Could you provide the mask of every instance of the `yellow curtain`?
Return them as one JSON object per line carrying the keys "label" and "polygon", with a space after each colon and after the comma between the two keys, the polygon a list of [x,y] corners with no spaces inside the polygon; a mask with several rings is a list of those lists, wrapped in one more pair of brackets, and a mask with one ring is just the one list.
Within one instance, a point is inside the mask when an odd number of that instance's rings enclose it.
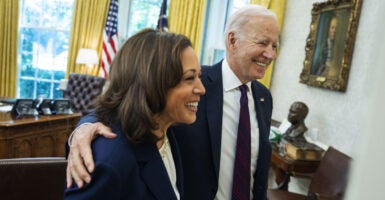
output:
{"label": "yellow curtain", "polygon": [[[283,23],[283,18],[285,10],[286,2],[286,0],[250,0],[250,3],[253,4],[258,4],[263,6],[274,12],[275,12],[278,22],[280,26],[281,31],[282,31]],[[258,80],[268,88],[270,88],[271,79],[273,70],[274,62],[272,62],[266,72],[264,78]]]}
{"label": "yellow curtain", "polygon": [[77,54],[80,48],[87,48],[96,49],[100,59],[101,57],[102,48],[103,40],[103,31],[106,18],[110,1],[111,0],[76,0],[71,31],[68,60],[67,69],[67,78],[70,72],[89,74],[94,75],[99,75],[100,66],[95,66],[91,69],[84,65],[80,65],[75,63]]}
{"label": "yellow curtain", "polygon": [[7,1],[9,0],[0,0],[0,64],[0,97],[8,97],[12,98],[16,97],[17,68],[17,49],[18,43],[17,39],[18,35],[19,1],[15,0]]}
{"label": "yellow curtain", "polygon": [[190,39],[197,54],[199,59],[202,46],[203,34],[203,30],[205,14],[205,10],[207,1],[205,0],[170,0],[169,15],[168,14],[169,27],[169,31],[177,33],[186,35]]}

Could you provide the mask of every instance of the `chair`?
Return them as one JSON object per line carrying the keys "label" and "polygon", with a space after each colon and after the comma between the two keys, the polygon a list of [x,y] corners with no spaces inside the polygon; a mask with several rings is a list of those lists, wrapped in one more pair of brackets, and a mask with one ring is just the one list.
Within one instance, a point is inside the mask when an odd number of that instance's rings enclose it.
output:
{"label": "chair", "polygon": [[286,191],[282,190],[274,189],[269,189],[267,193],[268,200],[339,200],[343,199],[348,180],[350,163],[351,163],[351,158],[332,147],[329,147],[325,153],[316,172],[314,174],[311,179],[307,196]]}
{"label": "chair", "polygon": [[86,114],[93,108],[93,104],[97,97],[102,93],[104,85],[106,81],[104,78],[90,75],[82,74],[71,73],[68,79],[68,83],[66,88],[63,92],[63,98],[70,99],[72,106],[72,112],[81,112],[82,114]]}
{"label": "chair", "polygon": [[67,162],[64,157],[38,157],[34,158],[22,158],[0,159],[0,199],[5,200],[15,200],[34,199],[45,200],[62,199],[64,198],[65,180],[66,168]]}

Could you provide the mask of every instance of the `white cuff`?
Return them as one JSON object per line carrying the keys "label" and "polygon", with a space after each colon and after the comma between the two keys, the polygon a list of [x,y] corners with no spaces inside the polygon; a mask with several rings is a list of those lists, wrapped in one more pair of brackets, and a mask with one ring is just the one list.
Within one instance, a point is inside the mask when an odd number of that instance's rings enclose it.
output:
{"label": "white cuff", "polygon": [[69,147],[71,147],[71,142],[74,135],[75,134],[79,133],[79,131],[78,131],[81,126],[86,125],[91,125],[94,123],[86,122],[82,124],[77,127],[70,135],[67,142]]}

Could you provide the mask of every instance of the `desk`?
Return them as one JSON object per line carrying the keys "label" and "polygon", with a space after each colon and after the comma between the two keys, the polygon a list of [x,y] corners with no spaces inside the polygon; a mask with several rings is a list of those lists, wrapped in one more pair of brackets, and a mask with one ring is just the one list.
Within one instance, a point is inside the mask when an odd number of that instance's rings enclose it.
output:
{"label": "desk", "polygon": [[56,157],[65,155],[65,149],[64,145],[68,137],[81,117],[80,113],[65,115],[60,115],[44,116],[40,115],[35,117],[33,116],[16,119],[11,118],[10,113],[0,113],[0,158],[38,157]]}
{"label": "desk", "polygon": [[285,190],[287,191],[288,187],[288,183],[290,182],[290,176],[308,176],[314,173],[317,169],[319,165],[320,161],[312,161],[294,160],[291,158],[287,156],[283,156],[279,154],[277,146],[273,143],[272,144],[272,150],[273,148],[271,159],[271,166],[275,173],[276,180],[275,178],[275,180],[278,185],[278,189]]}

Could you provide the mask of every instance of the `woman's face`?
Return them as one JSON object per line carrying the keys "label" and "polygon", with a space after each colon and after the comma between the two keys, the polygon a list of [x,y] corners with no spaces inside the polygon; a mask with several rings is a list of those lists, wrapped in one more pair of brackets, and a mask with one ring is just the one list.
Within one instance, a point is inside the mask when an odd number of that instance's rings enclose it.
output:
{"label": "woman's face", "polygon": [[184,123],[189,124],[193,123],[196,119],[196,114],[198,107],[199,100],[201,95],[205,94],[205,89],[200,79],[201,69],[199,64],[198,59],[192,47],[188,47],[183,51],[181,56],[183,68],[183,76],[181,80],[178,85],[168,91],[166,99],[166,105],[165,109],[161,114],[162,121],[173,124],[176,123]]}

